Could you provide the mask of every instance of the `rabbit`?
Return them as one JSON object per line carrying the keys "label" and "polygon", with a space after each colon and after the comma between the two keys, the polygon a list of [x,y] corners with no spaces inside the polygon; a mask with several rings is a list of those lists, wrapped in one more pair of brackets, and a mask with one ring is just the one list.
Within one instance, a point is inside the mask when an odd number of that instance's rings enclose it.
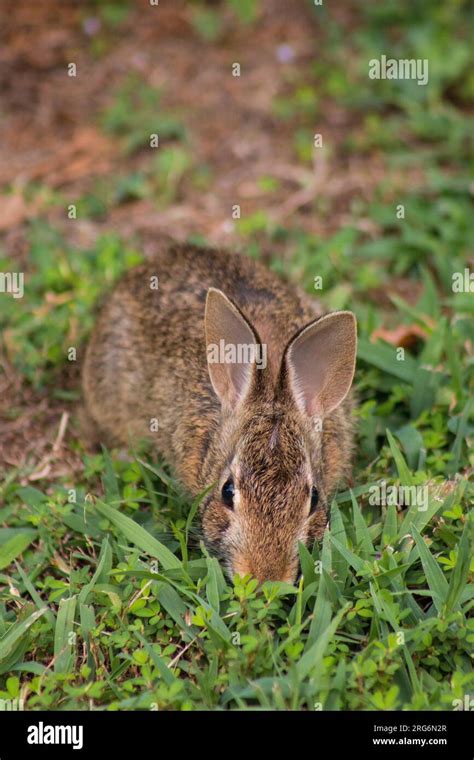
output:
{"label": "rabbit", "polygon": [[181,244],[171,246],[124,275],[104,304],[86,350],[83,372],[83,391],[86,411],[103,443],[121,446],[138,439],[149,439],[193,497],[210,488],[200,504],[201,529],[206,548],[218,557],[229,577],[252,575],[260,582],[269,580],[293,583],[299,571],[298,542],[305,544],[321,539],[327,526],[330,499],[340,481],[349,475],[354,436],[352,386],[355,367],[357,336],[355,316],[349,311],[326,312],[308,295],[289,286],[260,263],[244,255]]}

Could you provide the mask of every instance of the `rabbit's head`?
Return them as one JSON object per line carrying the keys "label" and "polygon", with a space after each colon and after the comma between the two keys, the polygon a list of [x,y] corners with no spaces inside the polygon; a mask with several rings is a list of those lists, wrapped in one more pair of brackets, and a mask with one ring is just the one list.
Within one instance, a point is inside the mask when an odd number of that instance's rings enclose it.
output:
{"label": "rabbit's head", "polygon": [[328,498],[334,486],[334,473],[344,470],[333,462],[328,468],[328,459],[347,460],[349,455],[342,430],[346,415],[339,406],[349,392],[354,373],[356,349],[356,322],[352,312],[343,311],[328,314],[312,322],[294,335],[284,349],[279,367],[270,369],[263,360],[265,352],[257,332],[238,308],[220,290],[210,289],[207,296],[205,321],[208,367],[211,383],[221,403],[221,423],[218,445],[216,486],[203,502],[201,513],[204,537],[208,547],[220,557],[230,576],[250,573],[260,580],[277,580],[294,581],[299,567],[298,542],[306,544],[323,535],[328,520]]}

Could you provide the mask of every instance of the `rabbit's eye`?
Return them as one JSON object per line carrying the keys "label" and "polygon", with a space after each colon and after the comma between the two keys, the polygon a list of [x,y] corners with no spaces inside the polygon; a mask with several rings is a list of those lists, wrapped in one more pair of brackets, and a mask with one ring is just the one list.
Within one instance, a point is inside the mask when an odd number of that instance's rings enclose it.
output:
{"label": "rabbit's eye", "polygon": [[317,489],[313,486],[311,490],[311,499],[310,514],[311,514],[315,511],[318,504],[319,499],[319,495]]}
{"label": "rabbit's eye", "polygon": [[233,504],[233,500],[235,491],[233,479],[230,477],[224,484],[222,488],[222,499],[224,503],[228,508],[232,509],[234,505]]}

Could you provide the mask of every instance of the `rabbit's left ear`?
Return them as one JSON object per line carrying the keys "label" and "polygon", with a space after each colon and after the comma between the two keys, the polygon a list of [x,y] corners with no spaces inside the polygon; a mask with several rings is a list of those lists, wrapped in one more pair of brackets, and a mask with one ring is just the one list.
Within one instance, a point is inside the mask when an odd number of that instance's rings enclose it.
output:
{"label": "rabbit's left ear", "polygon": [[299,407],[308,415],[325,416],[339,406],[349,392],[354,377],[357,343],[356,317],[349,311],[341,311],[328,314],[311,323],[301,330],[287,345],[283,359],[285,373],[291,391]]}
{"label": "rabbit's left ear", "polygon": [[[206,337],[208,370],[211,382],[215,392],[223,405],[234,408],[244,399],[250,388],[255,372],[255,365],[250,363],[244,363],[231,356],[234,348],[234,356],[238,355],[237,347],[255,345],[260,341],[249,323],[234,303],[220,290],[213,288],[209,288],[206,301],[205,320],[205,331]],[[228,356],[224,356],[222,350],[230,349]]]}

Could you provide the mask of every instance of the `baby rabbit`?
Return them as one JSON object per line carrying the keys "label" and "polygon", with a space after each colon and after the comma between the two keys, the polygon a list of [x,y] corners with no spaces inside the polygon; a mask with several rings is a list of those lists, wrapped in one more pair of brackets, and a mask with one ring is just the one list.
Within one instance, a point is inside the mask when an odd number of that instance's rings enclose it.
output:
{"label": "baby rabbit", "polygon": [[298,571],[298,543],[321,539],[327,525],[329,499],[338,481],[349,473],[353,434],[349,393],[354,374],[356,351],[356,320],[348,310],[324,314],[309,296],[292,288],[249,257],[187,245],[174,246],[124,275],[104,305],[87,349],[83,373],[83,386],[86,408],[104,443],[125,444],[131,440],[149,438],[193,496],[214,484],[202,503],[200,511],[205,544],[221,561],[230,576],[250,573],[260,580],[294,581]]}

